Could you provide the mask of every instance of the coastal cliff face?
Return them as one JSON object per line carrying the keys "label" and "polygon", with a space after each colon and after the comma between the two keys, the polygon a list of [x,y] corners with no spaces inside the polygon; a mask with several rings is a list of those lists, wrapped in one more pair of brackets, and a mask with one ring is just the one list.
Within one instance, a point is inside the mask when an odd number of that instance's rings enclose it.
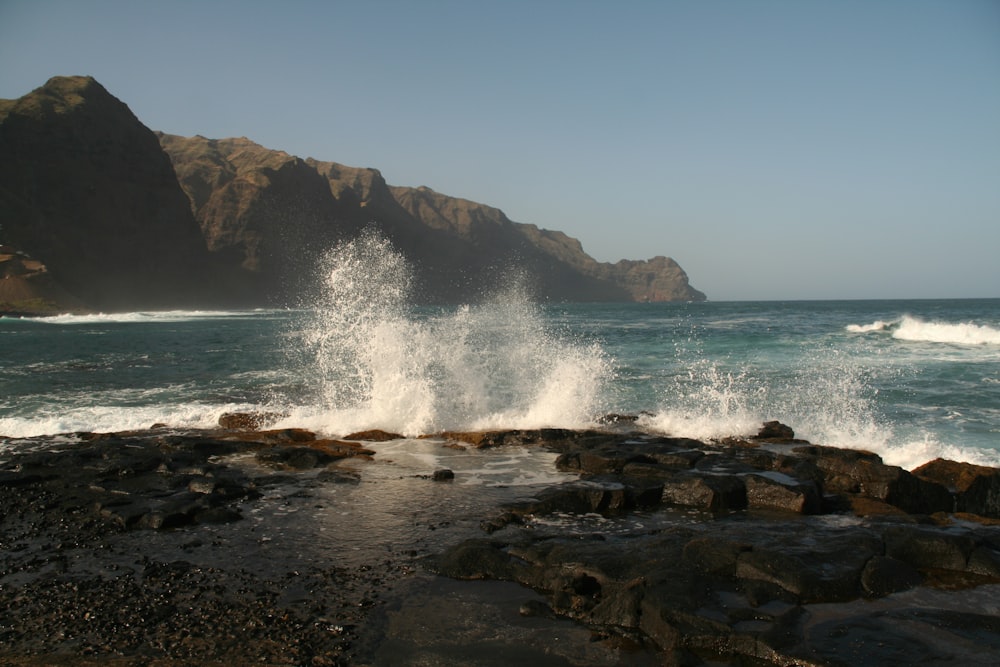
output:
{"label": "coastal cliff face", "polygon": [[[44,264],[51,279],[85,305],[104,310],[186,302],[197,296],[197,287],[208,267],[206,247],[169,161],[153,135],[135,117],[130,110],[90,77],[55,78],[19,100],[0,102],[0,242]],[[49,289],[39,296],[52,298],[57,292]]]}
{"label": "coastal cliff face", "polygon": [[42,300],[54,307],[109,309],[216,304],[263,305],[292,303],[315,273],[317,262],[327,249],[372,225],[390,239],[414,266],[416,298],[426,302],[475,301],[511,281],[541,299],[584,301],[633,301],[704,300],[705,295],[689,286],[686,274],[669,258],[601,264],[586,254],[578,241],[564,234],[510,221],[500,209],[420,188],[389,186],[378,171],[302,158],[260,146],[245,138],[211,139],[153,133],[124,105],[90,77],[57,77],[21,99],[0,101],[0,241],[11,252],[47,267],[46,290],[8,290],[24,303]]}

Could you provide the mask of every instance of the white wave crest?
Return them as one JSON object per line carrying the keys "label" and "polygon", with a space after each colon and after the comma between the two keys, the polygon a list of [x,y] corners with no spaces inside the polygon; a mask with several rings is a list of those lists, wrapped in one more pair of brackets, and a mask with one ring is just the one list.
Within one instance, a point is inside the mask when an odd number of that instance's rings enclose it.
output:
{"label": "white wave crest", "polygon": [[929,321],[913,316],[906,315],[898,320],[892,321],[877,320],[869,324],[849,324],[844,328],[851,333],[888,333],[896,340],[964,345],[1000,345],[1000,329],[971,322],[954,323],[935,321]]}
{"label": "white wave crest", "polygon": [[888,322],[880,320],[877,320],[870,324],[861,325],[855,324],[846,325],[846,331],[853,333],[865,333],[885,331],[894,325],[894,322]]}
{"label": "white wave crest", "polygon": [[909,440],[897,443],[883,442],[871,449],[881,455],[885,463],[898,466],[910,470],[938,458],[992,467],[1000,467],[1000,451],[976,447],[945,443],[928,434],[922,438]]}
{"label": "white wave crest", "polygon": [[224,318],[246,316],[248,311],[189,310],[173,310],[171,311],[145,311],[114,313],[70,314],[25,318],[39,323],[63,325],[150,322],[186,321],[202,319],[219,319]]}
{"label": "white wave crest", "polygon": [[972,322],[955,323],[928,321],[909,316],[904,316],[891,335],[895,338],[901,340],[938,343],[946,343],[968,345],[1000,345],[1000,330],[986,325],[978,325]]}

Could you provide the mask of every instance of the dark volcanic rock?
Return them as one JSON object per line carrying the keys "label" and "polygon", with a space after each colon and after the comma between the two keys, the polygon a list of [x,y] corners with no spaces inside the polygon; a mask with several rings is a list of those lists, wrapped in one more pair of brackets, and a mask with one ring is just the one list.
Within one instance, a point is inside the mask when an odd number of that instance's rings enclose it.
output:
{"label": "dark volcanic rock", "polygon": [[352,433],[344,436],[343,440],[354,441],[383,442],[402,439],[406,437],[401,434],[375,429]]}
{"label": "dark volcanic rock", "polygon": [[821,498],[815,483],[810,481],[803,482],[780,473],[763,472],[759,474],[750,474],[743,477],[746,490],[747,506],[752,509],[774,509],[806,514],[818,513],[822,508]]}
{"label": "dark volcanic rock", "polygon": [[242,413],[225,413],[220,416],[218,422],[220,427],[224,429],[239,430],[258,430],[266,427],[278,421],[286,415],[280,413],[268,412]]}
{"label": "dark volcanic rock", "polygon": [[141,124],[127,107],[90,77],[54,77],[41,87],[19,99],[0,103],[0,221],[5,242],[43,263],[59,289],[69,291],[75,300],[69,306],[82,304],[97,309],[118,309],[200,303],[205,284],[213,284],[208,251],[170,162],[153,133]]}
{"label": "dark volcanic rock", "polygon": [[746,508],[748,500],[746,487],[742,478],[735,476],[723,476],[711,474],[686,474],[672,477],[664,481],[662,498],[664,502],[687,507],[691,507],[714,513],[725,513]]}
{"label": "dark volcanic rock", "polygon": [[866,595],[875,598],[910,589],[920,584],[922,579],[918,571],[908,563],[889,557],[875,555],[867,563],[861,574],[861,585]]}
{"label": "dark volcanic rock", "polygon": [[[288,552],[274,566],[248,548],[228,544],[246,515],[261,503],[260,487],[276,484],[271,476],[255,477],[245,465],[233,465],[226,457],[277,452],[286,463],[305,450],[329,462],[371,454],[356,444],[320,440],[305,430],[253,432],[247,441],[228,431],[174,433],[157,431],[111,434],[76,434],[75,441],[39,448],[35,441],[11,441],[0,465],[0,631],[0,663],[21,665],[78,664],[201,664],[346,665],[359,623],[367,617],[377,591],[391,575],[389,566],[367,565],[355,570],[328,563],[304,568],[301,557]],[[301,475],[280,481],[303,488],[321,477]],[[176,556],[187,552],[220,565],[198,566]],[[272,579],[261,570],[277,572]]]}
{"label": "dark volcanic rock", "polygon": [[770,421],[763,424],[756,437],[758,439],[766,439],[789,440],[794,439],[794,432],[792,428],[777,421]]}
{"label": "dark volcanic rock", "polygon": [[256,455],[256,460],[263,464],[283,469],[302,470],[324,467],[340,459],[359,457],[370,458],[373,452],[360,446],[356,443],[331,440],[315,440],[302,445],[275,446],[259,451]]}
{"label": "dark volcanic rock", "polygon": [[[392,563],[398,554],[458,581],[512,582],[533,589],[532,598],[509,609],[513,622],[464,605],[458,634],[493,638],[503,623],[512,623],[523,644],[525,627],[574,620],[603,645],[629,646],[645,664],[874,665],[910,661],[994,664],[1000,659],[1000,621],[994,599],[1000,588],[1000,526],[967,514],[927,516],[927,501],[906,494],[950,493],[940,482],[903,475],[871,454],[792,443],[757,446],[733,440],[715,443],[618,433],[548,429],[446,434],[479,450],[458,454],[486,464],[506,446],[547,448],[563,471],[576,473],[571,481],[512,489],[498,501],[500,489],[418,481],[451,479],[450,470],[397,478],[412,494],[397,498],[396,485],[380,498],[389,508],[371,506],[372,485],[397,483],[361,444],[323,439],[304,429],[239,430],[179,433],[166,430],[112,434],[76,434],[74,441],[5,452],[0,472],[0,601],[0,662],[41,656],[38,663],[121,658],[121,664],[376,664],[419,660],[379,633],[408,632],[424,663],[444,662],[456,639],[428,631],[427,611],[461,603],[430,598],[404,615],[405,599],[375,610],[378,593],[407,570]],[[373,540],[383,562],[348,568],[329,561],[329,544],[344,542],[344,554]],[[296,530],[330,528],[311,562],[298,551],[313,549],[318,532],[293,541],[284,528],[309,507]],[[480,639],[463,658],[474,661],[495,648],[493,639]],[[427,536],[461,524],[460,532],[428,549]],[[393,518],[391,531],[369,521],[381,510]],[[992,477],[990,470],[975,470],[964,487]],[[553,648],[555,635],[535,636],[533,645]],[[568,664],[609,664],[596,658],[563,660]],[[884,510],[855,517],[862,502]],[[349,499],[335,511],[324,505],[338,495]],[[427,590],[444,586],[425,572]]]}
{"label": "dark volcanic rock", "polygon": [[[567,437],[561,433],[553,443],[559,469],[581,473],[584,482],[562,484],[512,505],[482,526],[493,539],[464,541],[436,560],[438,571],[455,578],[512,580],[547,594],[549,611],[601,628],[638,632],[661,647],[669,661],[692,665],[704,660],[750,660],[754,664],[823,664],[836,638],[802,634],[812,609],[847,609],[858,599],[885,598],[889,609],[902,610],[908,603],[887,601],[917,587],[930,585],[953,590],[1000,582],[1000,528],[965,523],[946,526],[921,525],[905,508],[924,514],[952,498],[944,487],[884,464],[876,455],[788,443],[786,453],[736,445],[681,442],[639,436]],[[612,530],[606,533],[553,532],[543,517],[600,514],[612,521],[636,511],[644,523],[671,505],[706,511],[699,523],[682,522],[660,529]],[[947,641],[962,642],[954,633],[977,632],[988,641],[998,623],[995,614],[988,612],[967,616],[968,628],[946,623]],[[884,519],[863,522],[847,514],[822,514],[852,509],[855,498],[895,510]],[[879,645],[906,644],[906,630],[897,635],[885,630]],[[863,614],[843,631],[859,634],[871,618]],[[893,659],[872,644],[870,665]],[[509,435],[478,434],[476,442],[502,443]],[[645,503],[637,503],[637,479],[646,484]],[[660,489],[660,500],[650,500],[649,489]],[[683,452],[698,452],[697,456],[677,458]]]}
{"label": "dark volcanic rock", "polygon": [[997,469],[940,459],[936,459],[913,470],[913,475],[923,480],[944,486],[957,493],[957,510],[994,518],[1000,518],[1000,473]]}
{"label": "dark volcanic rock", "polygon": [[811,458],[823,475],[824,492],[852,493],[883,501],[910,513],[919,514],[929,514],[954,511],[955,502],[952,493],[941,484],[918,477],[899,467],[885,465],[877,455],[866,452],[814,446],[796,447],[795,452]]}

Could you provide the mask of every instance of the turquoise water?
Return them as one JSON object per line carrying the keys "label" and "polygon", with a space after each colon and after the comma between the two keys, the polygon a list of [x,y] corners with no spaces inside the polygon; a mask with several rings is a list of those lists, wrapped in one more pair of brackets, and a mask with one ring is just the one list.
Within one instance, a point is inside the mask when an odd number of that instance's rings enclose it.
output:
{"label": "turquoise water", "polygon": [[762,420],[780,419],[813,443],[870,448],[894,463],[911,467],[936,456],[1000,465],[1000,300],[695,303],[691,304],[565,304],[540,307],[521,299],[463,308],[375,308],[353,321],[335,307],[282,311],[135,313],[111,315],[0,320],[0,434],[10,437],[148,427],[156,422],[178,427],[209,427],[226,411],[264,409],[288,413],[287,422],[336,435],[373,426],[415,435],[450,428],[586,426],[608,412],[643,413],[642,429],[700,438],[753,433]]}
{"label": "turquoise water", "polygon": [[534,304],[523,281],[512,280],[479,305],[438,308],[411,306],[409,265],[382,239],[367,236],[334,250],[318,270],[308,307],[296,310],[150,312],[23,319],[0,318],[0,436],[19,438],[87,431],[116,431],[162,424],[177,428],[212,427],[224,411],[266,410],[286,415],[278,425],[302,427],[333,436],[375,427],[412,436],[452,429],[588,427],[608,413],[642,414],[636,426],[647,431],[702,439],[755,434],[762,421],[777,419],[793,427],[797,436],[819,444],[870,449],[892,464],[913,467],[937,456],[1000,466],[1000,300],[761,302],[645,304]]}

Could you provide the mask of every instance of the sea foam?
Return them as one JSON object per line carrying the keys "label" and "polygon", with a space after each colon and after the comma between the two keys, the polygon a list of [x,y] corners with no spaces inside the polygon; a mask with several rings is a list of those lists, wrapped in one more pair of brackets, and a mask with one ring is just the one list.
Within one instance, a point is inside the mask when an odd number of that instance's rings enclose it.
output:
{"label": "sea foam", "polygon": [[181,322],[212,319],[223,319],[245,317],[260,317],[262,313],[275,312],[262,309],[255,310],[177,310],[74,314],[70,313],[22,318],[35,323],[58,325],[72,325],[162,322]]}
{"label": "sea foam", "polygon": [[226,412],[247,412],[260,410],[261,406],[233,403],[229,404],[207,405],[200,403],[171,403],[160,405],[124,405],[112,404],[64,406],[53,405],[51,409],[42,409],[34,412],[29,416],[14,415],[0,418],[0,437],[15,438],[28,438],[46,435],[80,432],[112,432],[145,429],[156,423],[169,424],[171,428],[184,429],[214,428],[218,426],[219,417]]}

